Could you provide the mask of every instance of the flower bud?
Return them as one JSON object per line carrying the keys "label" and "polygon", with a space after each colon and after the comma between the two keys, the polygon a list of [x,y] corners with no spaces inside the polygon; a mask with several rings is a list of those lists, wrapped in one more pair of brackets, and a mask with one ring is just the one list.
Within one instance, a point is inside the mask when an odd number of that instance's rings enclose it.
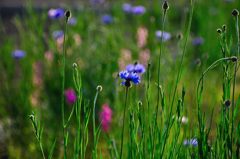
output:
{"label": "flower bud", "polygon": [[70,18],[71,14],[72,13],[68,10],[65,12],[65,16],[68,20]]}
{"label": "flower bud", "polygon": [[239,16],[239,11],[236,9],[235,8],[232,12],[232,16],[236,17]]}
{"label": "flower bud", "polygon": [[236,62],[238,59],[236,56],[232,56],[231,58],[232,62]]}
{"label": "flower bud", "polygon": [[77,68],[77,63],[73,63],[72,67],[75,68]]}
{"label": "flower bud", "polygon": [[227,107],[229,107],[231,104],[230,100],[226,100],[225,102],[224,100],[224,105]]}
{"label": "flower bud", "polygon": [[165,12],[166,12],[169,8],[168,2],[165,0],[162,7]]}
{"label": "flower bud", "polygon": [[101,92],[102,90],[102,86],[100,85],[98,85],[96,89],[97,89],[98,92]]}
{"label": "flower bud", "polygon": [[217,33],[221,34],[222,32],[222,31],[219,27],[217,30]]}

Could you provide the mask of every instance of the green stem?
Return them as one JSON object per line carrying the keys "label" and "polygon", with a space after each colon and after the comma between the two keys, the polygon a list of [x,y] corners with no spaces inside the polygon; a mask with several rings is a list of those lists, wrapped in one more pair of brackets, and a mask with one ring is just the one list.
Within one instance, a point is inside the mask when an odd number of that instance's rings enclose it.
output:
{"label": "green stem", "polygon": [[123,121],[123,125],[121,137],[121,144],[120,155],[120,159],[122,159],[123,147],[124,139],[123,135],[124,137],[124,131],[125,119],[126,109],[127,103],[128,91],[129,87],[126,87],[125,102],[124,108]]}
{"label": "green stem", "polygon": [[67,159],[67,152],[66,147],[67,149],[67,144],[65,138],[66,138],[65,129],[65,122],[64,107],[64,101],[65,103],[64,97],[65,81],[65,75],[66,59],[65,61],[66,55],[66,40],[67,28],[67,24],[68,18],[66,18],[66,20],[64,30],[64,35],[63,48],[62,63],[62,98],[61,102],[62,118],[62,125],[63,129],[64,143],[64,159]]}
{"label": "green stem", "polygon": [[41,151],[43,158],[44,159],[46,158],[44,153],[43,148],[41,141],[39,141]]}
{"label": "green stem", "polygon": [[97,89],[97,91],[94,99],[93,112],[92,118],[93,126],[93,146],[94,144],[93,153],[93,158],[96,159],[97,158],[97,154],[96,150],[97,146],[96,136],[97,134],[96,133],[95,118],[95,111],[96,103],[99,92]]}
{"label": "green stem", "polygon": [[182,55],[179,68],[178,71],[176,80],[174,90],[172,99],[170,109],[170,113],[169,115],[167,127],[164,140],[163,144],[163,148],[161,152],[161,158],[163,155],[167,139],[167,135],[169,131],[170,125],[173,125],[171,124],[170,123],[171,118],[172,114],[173,106],[174,103],[177,90],[178,84],[180,80],[182,71],[183,61],[183,60],[185,56],[187,43],[188,41],[188,39],[190,32],[192,20],[194,8],[194,0],[191,0],[191,8],[190,17],[188,23],[187,31],[186,34],[186,38],[184,43],[183,52],[182,50]]}
{"label": "green stem", "polygon": [[[234,114],[235,100],[234,102],[235,94],[235,90],[236,80],[237,68],[238,60],[235,62],[234,73],[233,85],[232,92],[232,121],[231,136],[231,148],[233,148],[233,134],[234,128],[233,130],[234,125],[234,121],[233,116],[234,118]],[[233,157],[233,154],[232,155]]]}

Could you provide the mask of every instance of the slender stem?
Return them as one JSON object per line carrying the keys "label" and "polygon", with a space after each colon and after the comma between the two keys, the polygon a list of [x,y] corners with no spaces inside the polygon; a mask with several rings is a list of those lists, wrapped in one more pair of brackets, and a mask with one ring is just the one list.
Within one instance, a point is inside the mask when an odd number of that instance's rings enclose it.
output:
{"label": "slender stem", "polygon": [[167,128],[165,135],[166,135],[164,139],[163,146],[163,148],[161,152],[161,158],[163,155],[167,139],[167,135],[169,131],[170,126],[171,124],[170,125],[170,121],[172,114],[173,106],[175,99],[177,89],[179,81],[180,81],[182,70],[183,60],[185,56],[187,43],[188,41],[188,39],[190,32],[192,20],[194,8],[194,0],[191,0],[191,10],[189,19],[188,24],[186,35],[186,36],[183,49],[182,54],[182,55],[179,68],[178,71],[176,80],[174,90],[172,99],[170,108],[170,112],[168,121]]}
{"label": "slender stem", "polygon": [[164,26],[166,17],[166,13],[165,9],[163,13],[162,24],[162,31],[160,45],[160,50],[158,60],[158,76],[157,74],[158,78],[157,85],[158,90],[157,95],[157,104],[155,114],[156,112],[156,118],[155,121],[156,119],[155,127],[156,125],[158,116],[158,112],[157,114],[159,108],[160,96],[160,86],[159,88],[160,84],[160,78],[161,64],[161,60],[162,52],[163,44],[162,46],[163,41],[164,31]]}
{"label": "slender stem", "polygon": [[125,102],[124,108],[123,121],[123,125],[121,137],[121,144],[120,155],[120,159],[122,159],[123,146],[124,140],[124,136],[123,138],[124,134],[124,130],[125,120],[126,108],[127,104],[128,90],[130,88],[126,87]]}
{"label": "slender stem", "polygon": [[44,159],[46,158],[44,153],[43,148],[41,141],[39,141],[41,151],[43,158]]}
{"label": "slender stem", "polygon": [[240,49],[240,38],[239,35],[240,37],[239,30],[238,22],[239,24],[238,20],[238,16],[236,16],[236,28],[237,42],[237,56],[239,59]]}
{"label": "slender stem", "polygon": [[96,133],[95,118],[95,111],[96,103],[99,92],[97,89],[97,91],[94,99],[93,112],[92,118],[93,126],[93,146],[94,144],[93,153],[93,158],[96,159],[97,157],[96,149],[97,145],[96,140]]}
{"label": "slender stem", "polygon": [[[154,127],[155,128],[157,129],[158,112],[159,108],[160,96],[160,79],[161,63],[161,59],[163,47],[163,40],[165,25],[164,26],[165,22],[166,16],[167,11],[165,9],[163,13],[162,24],[162,31],[160,43],[160,50],[158,60],[158,73],[157,77],[158,75],[157,88],[158,88],[157,95],[157,103],[155,112]],[[154,158],[155,148],[155,140],[153,140],[153,149],[152,158]],[[155,138],[155,131],[153,131],[153,138]]]}
{"label": "slender stem", "polygon": [[65,138],[66,138],[65,129],[65,122],[64,107],[64,97],[65,81],[65,69],[66,65],[65,67],[66,63],[65,59],[66,57],[66,40],[67,28],[67,24],[68,18],[67,18],[65,23],[64,32],[63,50],[62,61],[62,98],[61,103],[62,119],[62,126],[63,130],[64,142],[64,159],[68,158],[67,157],[67,149],[66,151],[67,146],[66,143],[67,145]]}
{"label": "slender stem", "polygon": [[236,81],[237,67],[238,61],[237,63],[238,59],[235,63],[234,72],[233,86],[232,91],[232,121],[231,136],[231,148],[233,148],[233,134],[234,128],[233,130],[234,122],[234,118],[233,120],[234,114],[234,110],[235,104],[234,100],[235,96],[235,89]]}

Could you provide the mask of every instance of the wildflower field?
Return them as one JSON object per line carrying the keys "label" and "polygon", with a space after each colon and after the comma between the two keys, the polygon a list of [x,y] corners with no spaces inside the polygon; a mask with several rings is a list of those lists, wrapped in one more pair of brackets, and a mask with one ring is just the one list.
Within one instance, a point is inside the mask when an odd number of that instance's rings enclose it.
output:
{"label": "wildflower field", "polygon": [[37,8],[33,1],[26,1],[20,11],[11,14],[5,10],[0,11],[0,159],[90,159],[134,159],[197,158],[236,159],[240,158],[240,72],[239,68],[240,46],[239,20],[240,0],[234,0],[134,0],[85,0],[75,4],[70,3],[55,5],[45,4]]}

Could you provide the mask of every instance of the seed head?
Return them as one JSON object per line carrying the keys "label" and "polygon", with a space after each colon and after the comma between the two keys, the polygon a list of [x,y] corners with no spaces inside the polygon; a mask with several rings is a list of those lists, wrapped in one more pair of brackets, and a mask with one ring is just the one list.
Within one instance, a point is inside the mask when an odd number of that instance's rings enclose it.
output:
{"label": "seed head", "polygon": [[236,17],[239,16],[239,11],[236,9],[235,8],[232,12],[232,16]]}

